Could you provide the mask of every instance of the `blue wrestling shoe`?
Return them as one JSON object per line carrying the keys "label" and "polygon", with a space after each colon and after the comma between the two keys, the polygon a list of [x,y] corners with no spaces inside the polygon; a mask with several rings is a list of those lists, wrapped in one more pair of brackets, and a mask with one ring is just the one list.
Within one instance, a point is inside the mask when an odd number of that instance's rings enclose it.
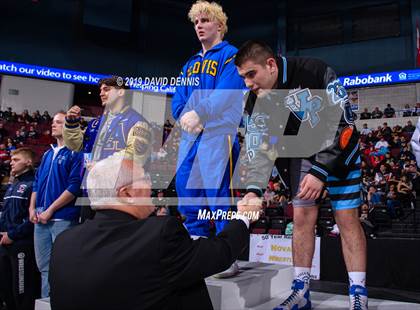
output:
{"label": "blue wrestling shoe", "polygon": [[290,296],[282,303],[272,310],[308,310],[312,309],[311,305],[310,296],[309,285],[302,281],[294,280],[292,286],[292,292]]}
{"label": "blue wrestling shoe", "polygon": [[365,287],[357,285],[353,285],[349,288],[350,306],[350,310],[367,310],[368,308],[368,301],[367,290]]}

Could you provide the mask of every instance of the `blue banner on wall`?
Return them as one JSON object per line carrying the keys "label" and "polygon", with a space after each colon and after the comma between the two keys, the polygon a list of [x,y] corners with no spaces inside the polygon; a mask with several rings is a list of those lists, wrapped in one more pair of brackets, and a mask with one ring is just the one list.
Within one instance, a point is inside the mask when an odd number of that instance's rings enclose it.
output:
{"label": "blue banner on wall", "polygon": [[[97,84],[99,80],[105,76],[105,75],[61,69],[10,62],[0,60],[0,73],[7,74],[54,80],[72,83]],[[350,88],[392,84],[416,82],[420,81],[420,69],[415,70],[406,70],[369,74],[339,77],[339,79],[345,88]],[[174,94],[176,87],[169,85],[159,85],[148,83],[136,83],[130,87],[132,88],[150,92],[159,93]]]}
{"label": "blue banner on wall", "polygon": [[[105,75],[83,72],[53,68],[48,67],[31,65],[11,62],[3,61],[0,60],[0,73],[46,79],[74,83],[91,84],[96,85],[101,78],[106,77]],[[136,83],[134,84],[130,84],[131,88],[138,89],[149,92],[174,94],[175,88],[168,85],[163,86],[143,83]]]}
{"label": "blue banner on wall", "polygon": [[420,81],[420,70],[405,70],[379,73],[358,75],[351,76],[339,77],[340,81],[345,88],[363,87],[370,86],[383,85],[401,83],[405,83],[416,82]]}

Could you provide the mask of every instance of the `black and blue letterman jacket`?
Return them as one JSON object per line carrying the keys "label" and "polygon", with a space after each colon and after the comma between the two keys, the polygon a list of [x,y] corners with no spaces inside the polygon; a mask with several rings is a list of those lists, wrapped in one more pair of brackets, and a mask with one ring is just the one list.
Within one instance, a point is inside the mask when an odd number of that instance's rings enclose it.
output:
{"label": "black and blue letterman jacket", "polygon": [[[339,81],[334,71],[326,64],[320,60],[312,58],[294,57],[281,57],[278,62],[279,74],[276,89],[293,90],[325,90],[325,96],[330,101],[341,102],[340,107],[343,111],[334,140],[324,149],[307,158],[313,165],[309,173],[326,183],[328,176],[332,175],[341,179],[346,177],[350,171],[358,168],[356,161],[359,156],[359,134],[354,124],[351,108],[346,91]],[[264,136],[270,136],[270,132],[278,130],[279,124],[273,116],[276,105],[272,102],[267,105],[256,104],[256,95],[250,92],[245,107],[245,117],[246,137],[251,134],[249,129],[252,127],[253,142],[258,141],[257,147],[253,146],[250,150],[250,139],[246,139],[247,143],[247,152],[249,161],[246,185],[247,191],[261,195],[266,187],[273,168],[273,159],[262,147]],[[294,113],[290,113],[288,120],[284,127],[284,135],[292,135],[299,131],[300,126],[308,126],[308,122],[302,122]],[[284,184],[289,187],[288,158],[276,158],[275,163]],[[280,143],[274,142],[277,154],[281,153]],[[256,121],[255,116],[259,116],[259,124],[255,127]],[[259,131],[261,135],[256,139],[255,131]],[[263,123],[261,121],[261,114],[265,114]],[[328,103],[324,106],[328,109]]]}

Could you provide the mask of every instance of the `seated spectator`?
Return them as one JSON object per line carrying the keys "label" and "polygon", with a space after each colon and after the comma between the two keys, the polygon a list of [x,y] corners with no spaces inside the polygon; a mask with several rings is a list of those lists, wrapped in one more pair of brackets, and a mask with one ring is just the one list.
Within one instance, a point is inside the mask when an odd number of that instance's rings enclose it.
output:
{"label": "seated spectator", "polygon": [[415,126],[413,126],[411,121],[409,121],[411,120],[407,121],[407,125],[403,127],[402,132],[412,135],[415,130]]}
{"label": "seated spectator", "polygon": [[37,110],[35,111],[35,115],[34,119],[35,119],[39,122],[41,122],[42,117],[39,110]]}
{"label": "seated spectator", "polygon": [[32,116],[32,122],[33,124],[37,124],[40,123],[41,119],[41,116],[36,113],[37,112],[33,112],[31,118]]}
{"label": "seated spectator", "polygon": [[390,150],[391,149],[397,148],[400,149],[401,147],[401,141],[399,136],[398,135],[394,135],[392,140],[389,143]]}
{"label": "seated spectator", "polygon": [[384,122],[382,127],[381,130],[381,135],[384,136],[385,140],[388,141],[391,139],[392,131],[391,129],[386,122]]}
{"label": "seated spectator", "polygon": [[25,140],[25,138],[21,136],[20,130],[18,130],[15,132],[15,136],[13,138],[13,144],[18,145],[21,143],[23,143]]}
{"label": "seated spectator", "polygon": [[409,104],[407,104],[404,106],[403,113],[403,117],[407,117],[412,116],[413,112],[414,111],[410,108]]}
{"label": "seated spectator", "polygon": [[376,186],[370,186],[368,189],[368,193],[367,197],[368,203],[371,207],[382,205],[382,193],[380,192],[378,193],[376,188],[374,187]]}
{"label": "seated spectator", "polygon": [[410,164],[405,167],[404,172],[414,184],[414,180],[415,180],[420,176],[420,172],[417,170],[417,166],[415,160],[410,160]]}
{"label": "seated spectator", "polygon": [[269,186],[266,189],[266,190],[263,197],[267,204],[268,207],[272,202],[275,195],[275,194],[271,189]]}
{"label": "seated spectator", "polygon": [[0,144],[0,163],[6,165],[8,165],[9,164],[11,159],[10,155],[11,154],[7,151],[6,146],[3,142],[3,144]]}
{"label": "seated spectator", "polygon": [[400,134],[402,131],[402,127],[398,125],[397,125],[393,127],[392,132],[396,134]]}
{"label": "seated spectator", "polygon": [[406,175],[403,175],[400,181],[397,186],[397,191],[399,198],[400,201],[406,206],[410,203],[412,196],[412,191],[413,187],[411,182]]}
{"label": "seated spectator", "polygon": [[373,119],[377,119],[382,118],[383,114],[383,112],[379,110],[379,107],[375,107],[375,108],[371,115]]}
{"label": "seated spectator", "polygon": [[389,167],[391,174],[392,172],[392,178],[388,181],[391,182],[393,181],[397,183],[399,182],[398,180],[400,177],[400,172],[401,170],[398,164],[396,164],[393,160],[389,163],[390,169]]}
{"label": "seated spectator", "polygon": [[26,138],[28,134],[28,133],[25,126],[22,126],[20,130],[20,135],[23,139],[27,139]]}
{"label": "seated spectator", "polygon": [[8,119],[12,114],[12,108],[10,107],[8,107],[6,111],[3,112],[3,119],[8,120]]}
{"label": "seated spectator", "polygon": [[383,147],[388,148],[389,146],[388,142],[386,141],[384,136],[380,136],[380,140],[375,144],[375,148],[376,150],[380,150]]}
{"label": "seated spectator", "polygon": [[34,122],[33,121],[32,117],[29,114],[28,110],[26,108],[22,113],[20,117],[23,123],[24,121],[27,124]]}
{"label": "seated spectator", "polygon": [[42,123],[47,123],[51,122],[52,119],[48,112],[49,111],[44,111],[44,112],[41,118],[42,119]]}
{"label": "seated spectator", "polygon": [[384,110],[384,115],[386,118],[390,118],[395,117],[395,112],[394,108],[391,107],[391,104],[387,104],[387,106]]}
{"label": "seated spectator", "polygon": [[406,146],[402,148],[401,156],[403,156],[404,155],[406,159],[411,160],[415,159],[415,155],[412,152],[410,146],[410,144],[407,144]]}
{"label": "seated spectator", "polygon": [[4,141],[2,140],[4,139],[8,136],[8,132],[4,127],[4,123],[0,122],[0,141]]}
{"label": "seated spectator", "polygon": [[361,135],[366,135],[366,136],[370,133],[372,133],[372,130],[369,128],[368,127],[367,123],[365,123],[364,122],[363,127],[360,132]]}
{"label": "seated spectator", "polygon": [[35,139],[38,137],[38,133],[35,131],[34,126],[30,126],[28,134],[28,138]]}
{"label": "seated spectator", "polygon": [[377,168],[378,166],[382,161],[382,160],[381,156],[373,155],[371,155],[370,158],[371,165],[373,168]]}
{"label": "seated spectator", "polygon": [[388,167],[390,163],[391,162],[393,161],[393,157],[392,159],[390,152],[387,152],[385,155],[385,157],[383,161]]}
{"label": "seated spectator", "polygon": [[416,103],[416,105],[413,109],[412,117],[413,116],[420,116],[420,103]]}
{"label": "seated spectator", "polygon": [[366,119],[370,119],[372,118],[372,114],[369,112],[368,111],[367,107],[366,109],[365,107],[364,112],[361,113],[360,118],[362,120]]}
{"label": "seated spectator", "polygon": [[373,172],[372,170],[367,164],[364,160],[361,161],[361,165],[362,175],[365,176],[373,176]]}
{"label": "seated spectator", "polygon": [[374,182],[375,186],[379,188],[385,188],[387,184],[387,182],[390,176],[385,165],[381,163],[380,168],[377,172],[376,171]]}
{"label": "seated spectator", "polygon": [[365,140],[365,143],[368,145],[372,143],[376,143],[377,140],[373,133],[374,132],[372,132],[368,134]]}
{"label": "seated spectator", "polygon": [[16,113],[17,112],[13,112],[10,114],[11,115],[7,117],[7,121],[10,122],[16,122],[18,121],[18,117]]}
{"label": "seated spectator", "polygon": [[395,185],[390,185],[390,187],[389,191],[387,195],[386,205],[388,214],[392,217],[390,218],[396,218],[397,216],[398,209],[400,208],[401,204],[399,200],[397,198],[397,194],[395,190]]}

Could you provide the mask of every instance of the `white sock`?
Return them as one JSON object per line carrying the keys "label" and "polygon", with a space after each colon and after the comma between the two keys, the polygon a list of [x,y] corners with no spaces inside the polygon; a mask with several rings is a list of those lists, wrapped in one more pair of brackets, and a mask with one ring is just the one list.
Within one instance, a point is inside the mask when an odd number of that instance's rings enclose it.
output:
{"label": "white sock", "polygon": [[366,286],[366,272],[348,272],[348,274],[350,286],[353,285],[358,285],[364,287]]}
{"label": "white sock", "polygon": [[310,274],[311,268],[307,267],[296,267],[295,265],[294,270],[294,279],[297,280],[303,281],[305,283],[309,284],[310,280]]}

